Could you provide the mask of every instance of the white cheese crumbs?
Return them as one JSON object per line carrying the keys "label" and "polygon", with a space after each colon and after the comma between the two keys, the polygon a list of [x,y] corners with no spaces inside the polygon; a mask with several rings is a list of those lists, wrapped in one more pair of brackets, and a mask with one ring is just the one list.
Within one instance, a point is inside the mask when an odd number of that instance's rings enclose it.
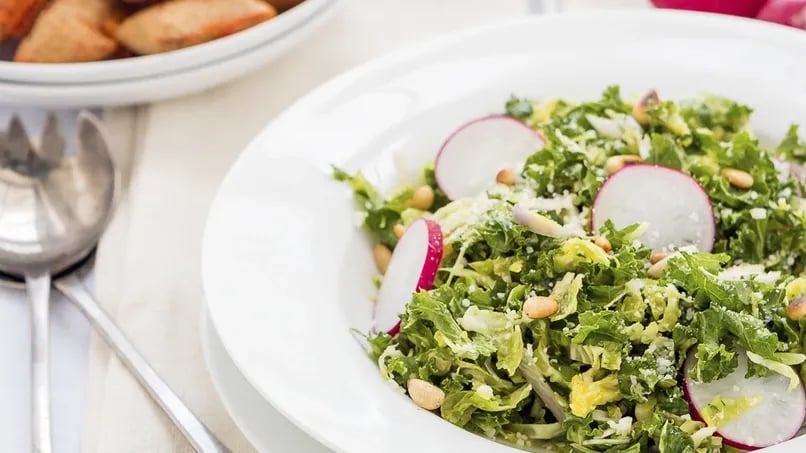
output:
{"label": "white cheese crumbs", "polygon": [[531,210],[553,212],[559,213],[568,210],[576,210],[576,209],[573,203],[573,197],[569,195],[563,195],[550,198],[546,198],[540,197],[536,198],[532,197],[528,191],[520,192],[517,202]]}
{"label": "white cheese crumbs", "polygon": [[766,209],[762,208],[754,208],[749,210],[749,211],[751,218],[758,220],[764,219],[767,217],[767,213]]}
{"label": "white cheese crumbs", "polygon": [[756,277],[756,281],[766,284],[770,284],[771,285],[776,283],[780,278],[782,274],[778,271],[771,271],[760,274]]}
{"label": "white cheese crumbs", "polygon": [[759,195],[756,191],[750,191],[749,194],[749,196],[751,200],[755,200],[758,199]]}
{"label": "white cheese crumbs", "polygon": [[463,307],[467,308],[467,307],[471,306],[469,305],[471,304],[469,299],[465,298],[466,299],[463,299],[461,303]]}
{"label": "white cheese crumbs", "polygon": [[718,278],[723,281],[737,281],[745,279],[748,279],[753,276],[756,276],[764,272],[764,268],[762,265],[752,264],[741,264],[739,265],[733,266],[722,271],[718,274]]}
{"label": "white cheese crumbs", "polygon": [[733,214],[733,210],[729,208],[723,208],[721,211],[721,216],[724,217],[728,217],[732,215]]}
{"label": "white cheese crumbs", "polygon": [[671,375],[674,370],[673,363],[668,359],[663,357],[659,357],[656,361],[658,374],[663,378],[667,378]]}

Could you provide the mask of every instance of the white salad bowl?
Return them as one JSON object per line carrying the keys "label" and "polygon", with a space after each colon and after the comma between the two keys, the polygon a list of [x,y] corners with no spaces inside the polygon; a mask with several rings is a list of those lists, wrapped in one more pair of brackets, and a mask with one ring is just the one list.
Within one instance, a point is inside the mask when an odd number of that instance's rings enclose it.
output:
{"label": "white salad bowl", "polygon": [[[517,451],[467,432],[412,404],[402,391],[382,380],[352,329],[366,333],[370,326],[373,267],[369,242],[356,224],[350,190],[331,179],[331,163],[351,171],[360,170],[387,190],[419,171],[422,165],[434,157],[444,136],[467,120],[502,110],[511,93],[536,98],[559,97],[594,100],[608,84],[620,84],[625,96],[656,87],[663,97],[676,99],[706,92],[729,97],[754,107],[753,126],[763,141],[782,137],[790,123],[806,120],[806,35],[790,29],[737,18],[678,12],[598,12],[529,18],[453,34],[363,65],[315,90],[273,122],[245,150],[222,185],[209,216],[204,243],[203,276],[211,322],[235,365],[260,395],[301,428],[332,449],[348,453],[461,452],[465,453]],[[772,447],[769,451],[806,451],[806,437]]]}

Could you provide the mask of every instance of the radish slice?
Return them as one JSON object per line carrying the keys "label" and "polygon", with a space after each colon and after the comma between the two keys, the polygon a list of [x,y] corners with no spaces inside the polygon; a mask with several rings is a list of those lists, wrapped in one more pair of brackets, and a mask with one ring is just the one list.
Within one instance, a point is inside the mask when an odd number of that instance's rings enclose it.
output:
{"label": "radish slice", "polygon": [[495,183],[498,172],[504,169],[513,169],[522,165],[529,156],[544,146],[545,140],[541,135],[519,120],[504,115],[498,115],[480,118],[463,125],[449,136],[440,149],[435,162],[435,176],[440,189],[452,200],[469,197],[474,197],[490,187]]}
{"label": "radish slice", "polygon": [[598,231],[609,218],[617,228],[624,228],[633,224],[648,223],[648,229],[640,236],[643,243],[654,250],[669,251],[677,247],[692,246],[701,251],[709,252],[714,245],[715,229],[715,220],[710,200],[702,186],[691,177],[677,170],[665,167],[640,164],[634,164],[620,170],[608,178],[597,194],[593,204],[592,215],[592,225],[594,232]]}
{"label": "radish slice", "polygon": [[431,289],[441,261],[443,252],[443,237],[439,224],[432,220],[421,218],[411,223],[399,241],[392,255],[374,306],[373,327],[374,332],[384,331],[393,336],[398,333],[400,325],[399,315],[404,312],[406,304],[410,301],[414,292]]}
{"label": "radish slice", "polygon": [[690,378],[689,373],[698,362],[693,349],[689,353],[683,369],[683,388],[693,416],[700,420],[705,421],[702,414],[706,407],[718,397],[725,401],[739,402],[749,408],[736,412],[733,416],[717,426],[717,434],[724,439],[724,443],[733,447],[749,451],[771,446],[790,439],[796,435],[803,423],[806,412],[806,396],[802,382],[790,391],[788,378],[776,373],[763,377],[744,378],[747,368],[747,357],[743,351],[738,351],[738,367],[726,377],[710,383],[697,383]]}

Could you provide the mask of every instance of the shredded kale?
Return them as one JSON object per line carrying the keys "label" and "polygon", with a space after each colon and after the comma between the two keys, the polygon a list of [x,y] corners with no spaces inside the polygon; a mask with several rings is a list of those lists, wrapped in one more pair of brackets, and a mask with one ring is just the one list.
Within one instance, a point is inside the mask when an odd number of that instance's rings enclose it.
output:
{"label": "shredded kale", "polygon": [[[425,167],[423,182],[435,191],[434,204],[429,210],[413,212],[407,205],[415,187],[406,186],[385,197],[360,173],[352,175],[335,168],[334,177],[350,184],[365,227],[373,241],[393,249],[397,243],[394,227],[425,215],[441,224],[446,246],[434,289],[414,293],[401,317],[400,333],[393,337],[383,333],[369,335],[370,354],[384,376],[404,388],[412,376],[431,382],[446,394],[438,413],[446,420],[481,435],[523,448],[590,453],[611,452],[710,453],[728,450],[704,423],[692,420],[678,380],[688,353],[698,359],[689,376],[702,383],[717,380],[736,370],[741,353],[749,355],[748,377],[784,371],[806,373],[801,364],[806,340],[806,321],[792,321],[785,313],[790,299],[806,290],[797,278],[806,268],[806,212],[798,191],[802,184],[796,171],[781,171],[781,161],[801,169],[806,157],[806,146],[793,125],[777,149],[761,147],[749,126],[752,109],[728,99],[710,96],[682,102],[667,100],[650,103],[640,124],[633,116],[633,104],[624,100],[617,86],[607,88],[599,100],[580,103],[557,99],[537,100],[512,96],[505,104],[505,113],[526,123],[545,137],[545,146],[526,159],[515,186],[495,185],[475,198],[449,201],[436,184],[432,163]],[[620,155],[639,155],[644,162],[675,168],[692,176],[704,188],[712,203],[716,225],[716,242],[711,254],[681,250],[669,258],[660,278],[647,278],[652,251],[641,243],[642,224],[619,229],[608,221],[597,234],[607,238],[610,250],[603,250],[587,231],[592,202],[608,175],[604,167],[608,158]],[[559,238],[536,235],[513,220],[512,206],[523,199],[552,201],[540,214],[562,225],[577,224],[580,234]],[[523,314],[524,300],[537,295],[555,298],[559,311],[545,319],[531,319]],[[720,173],[725,168],[743,170],[754,178],[750,189],[735,188]]]}

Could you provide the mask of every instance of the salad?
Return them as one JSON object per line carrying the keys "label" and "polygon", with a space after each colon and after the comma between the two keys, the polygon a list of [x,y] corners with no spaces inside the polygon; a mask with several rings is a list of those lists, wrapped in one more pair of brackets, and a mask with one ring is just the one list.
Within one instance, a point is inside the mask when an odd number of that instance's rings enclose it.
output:
{"label": "salad", "polygon": [[806,410],[804,350],[806,339],[806,212],[803,201],[806,147],[793,125],[777,148],[763,148],[749,127],[751,108],[714,95],[678,102],[662,99],[652,90],[634,102],[624,101],[617,86],[607,88],[599,100],[579,103],[561,99],[536,100],[513,97],[505,104],[505,113],[473,120],[452,134],[418,180],[384,196],[360,173],[352,175],[335,168],[334,177],[351,185],[363,226],[375,243],[374,255],[380,274],[368,347],[382,377],[397,384],[418,406],[472,432],[527,450],[569,452],[716,452],[765,448],[795,437],[803,427]]}

